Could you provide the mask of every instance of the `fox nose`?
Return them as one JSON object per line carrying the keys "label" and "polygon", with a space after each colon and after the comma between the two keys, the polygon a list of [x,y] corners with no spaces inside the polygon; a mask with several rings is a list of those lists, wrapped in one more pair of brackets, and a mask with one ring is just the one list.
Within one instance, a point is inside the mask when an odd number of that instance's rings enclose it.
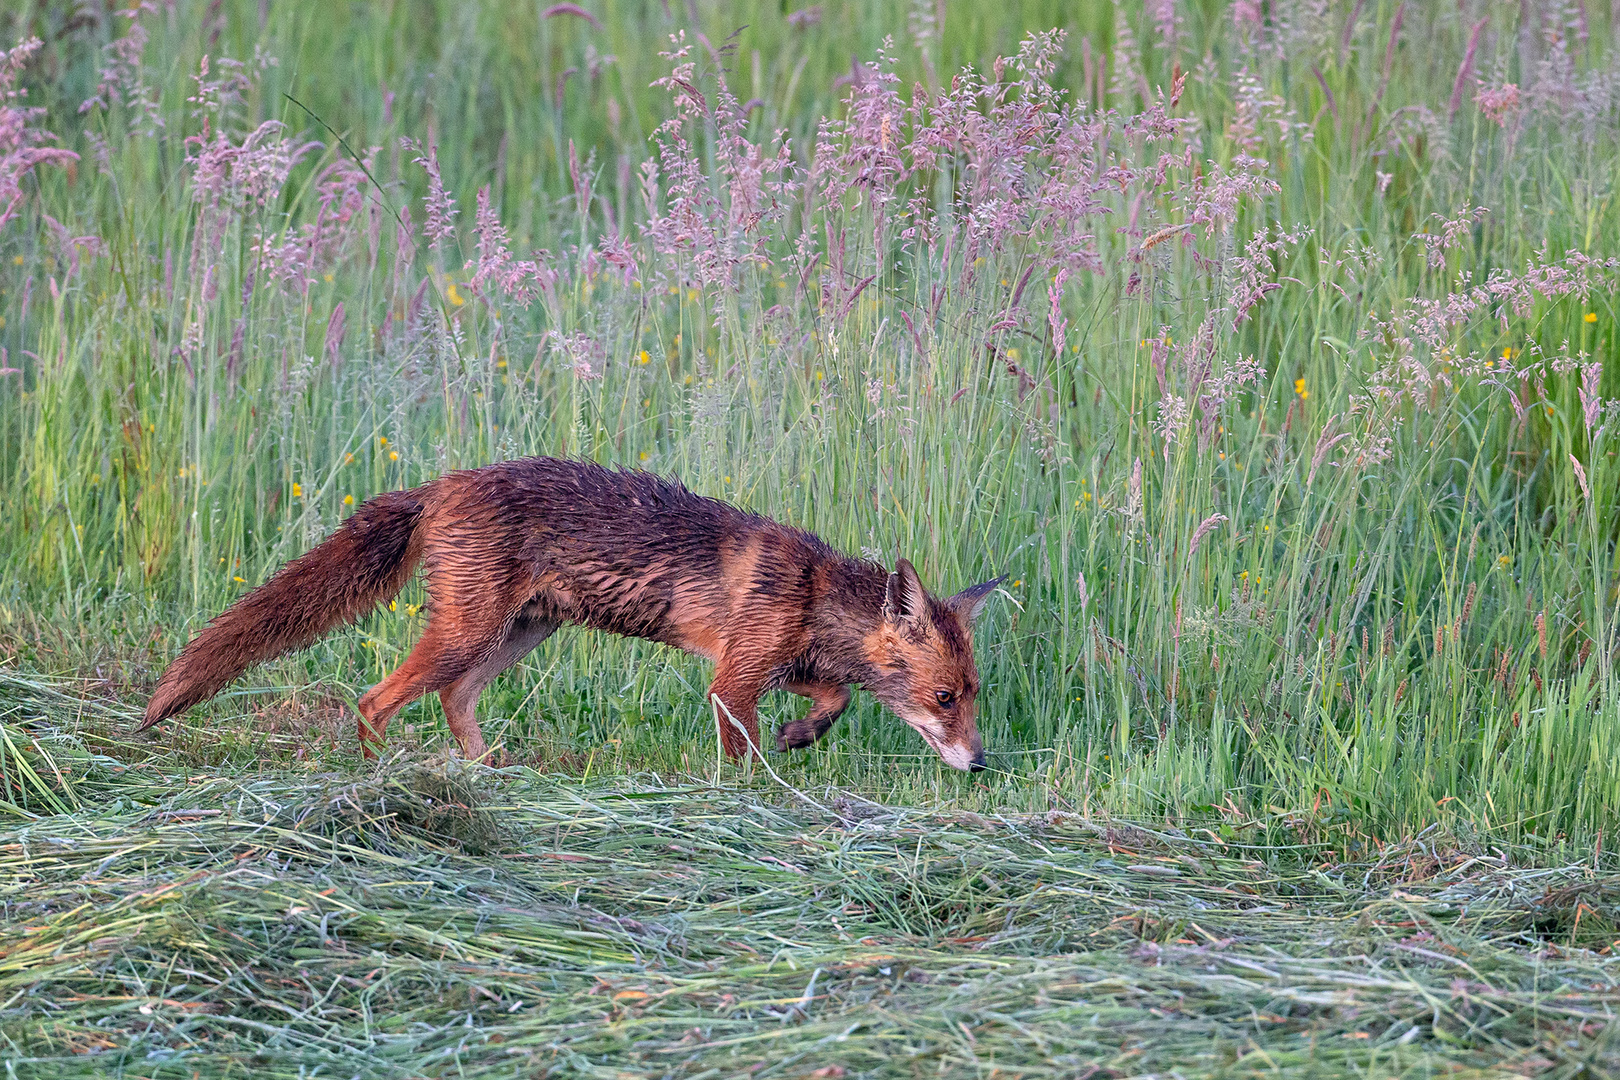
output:
{"label": "fox nose", "polygon": [[970,772],[977,772],[984,771],[987,767],[987,761],[985,752],[981,748],[970,762],[969,769]]}

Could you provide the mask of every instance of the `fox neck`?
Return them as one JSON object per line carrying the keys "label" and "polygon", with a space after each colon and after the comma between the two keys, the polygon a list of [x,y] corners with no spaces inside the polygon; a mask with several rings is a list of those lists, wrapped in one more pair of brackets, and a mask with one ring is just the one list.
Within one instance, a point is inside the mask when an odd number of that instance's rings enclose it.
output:
{"label": "fox neck", "polygon": [[809,650],[805,659],[814,679],[831,683],[860,685],[879,694],[890,677],[872,659],[866,645],[868,639],[882,624],[887,571],[873,564],[849,559],[840,559],[826,566],[827,572],[814,606]]}

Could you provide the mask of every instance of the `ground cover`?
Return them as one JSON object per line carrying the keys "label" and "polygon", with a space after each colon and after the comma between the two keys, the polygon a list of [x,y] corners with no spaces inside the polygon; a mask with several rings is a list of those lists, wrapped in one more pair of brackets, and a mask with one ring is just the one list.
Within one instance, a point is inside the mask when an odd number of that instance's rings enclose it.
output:
{"label": "ground cover", "polygon": [[[1620,1066],[1612,1016],[1620,997],[1609,941],[1620,875],[1611,857],[1553,866],[1552,851],[1470,849],[1437,832],[1348,861],[1329,843],[1266,843],[1263,823],[1234,821],[1230,841],[1214,831],[1048,813],[882,805],[846,790],[789,791],[768,780],[620,776],[587,780],[402,759],[339,772],[288,763],[251,772],[129,764],[46,738],[66,812],[12,821],[0,830],[5,928],[0,933],[1,1056],[17,1076],[801,1076],[1606,1076]],[[8,682],[13,741],[27,736],[18,714],[48,715],[54,688]]]}

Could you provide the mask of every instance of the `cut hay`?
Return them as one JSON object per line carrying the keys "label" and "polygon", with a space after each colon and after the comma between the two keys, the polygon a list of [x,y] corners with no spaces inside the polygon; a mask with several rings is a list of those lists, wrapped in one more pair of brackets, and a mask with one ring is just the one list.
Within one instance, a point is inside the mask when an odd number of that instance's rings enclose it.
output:
{"label": "cut hay", "polygon": [[1497,854],[1450,855],[1414,845],[1367,865],[1313,865],[1311,850],[1266,850],[1060,814],[1003,818],[875,805],[845,793],[816,792],[821,810],[779,792],[629,779],[581,784],[512,769],[499,774],[394,760],[365,775],[163,773],[99,761],[87,770],[97,796],[71,812],[11,816],[0,834],[0,1056],[15,1076],[500,1076],[562,1073],[592,1076],[1203,1076],[1615,1074],[1620,963],[1608,955],[1620,875],[1586,866],[1527,868]]}

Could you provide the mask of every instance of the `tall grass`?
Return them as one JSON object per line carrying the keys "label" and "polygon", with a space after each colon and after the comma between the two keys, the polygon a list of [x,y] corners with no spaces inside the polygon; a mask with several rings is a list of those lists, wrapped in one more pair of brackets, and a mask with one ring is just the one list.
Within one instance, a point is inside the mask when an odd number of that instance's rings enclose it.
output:
{"label": "tall grass", "polygon": [[[56,131],[77,162],[9,162],[24,197],[0,239],[0,340],[18,373],[0,378],[0,635],[34,667],[93,669],[132,697],[203,620],[321,536],[366,496],[506,456],[549,452],[650,468],[888,561],[908,555],[936,590],[1010,574],[979,635],[982,725],[996,771],[984,785],[946,775],[903,726],[863,699],[825,745],[777,766],[790,781],[1185,819],[1272,812],[1357,837],[1449,827],[1588,839],[1612,826],[1620,790],[1614,433],[1616,281],[1616,29],[1585,9],[1520,16],[1497,5],[1167,5],[1073,14],[1065,7],[821,4],[818,20],[738,5],[602,4],[574,12],[425,3],[326,8],[183,3],[107,20],[30,8],[4,29],[51,38],[20,67],[33,131]],[[559,634],[486,697],[483,725],[514,753],[596,769],[708,769],[714,753],[700,664],[658,646]],[[273,696],[318,679],[347,697],[402,660],[423,619],[415,589],[354,631],[267,670]],[[212,747],[259,722],[235,696],[177,737]],[[406,719],[436,739],[435,704]]]}

